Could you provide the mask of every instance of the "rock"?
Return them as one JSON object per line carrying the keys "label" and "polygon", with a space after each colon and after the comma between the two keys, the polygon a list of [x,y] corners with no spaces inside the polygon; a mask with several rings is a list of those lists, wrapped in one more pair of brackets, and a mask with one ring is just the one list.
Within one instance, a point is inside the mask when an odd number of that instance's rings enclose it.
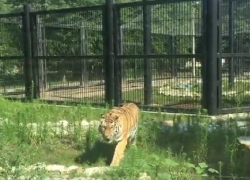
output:
{"label": "rock", "polygon": [[[165,120],[167,121],[163,121],[161,125],[161,127],[162,131],[173,130],[174,128],[174,122],[171,120]],[[176,126],[179,132],[184,132],[188,130],[188,124],[184,122],[182,124],[182,122],[180,123],[176,123]]]}
{"label": "rock", "polygon": [[69,126],[69,122],[66,120],[61,120],[55,124],[57,125],[55,126],[59,126],[63,128],[67,128]]}
{"label": "rock", "polygon": [[11,173],[15,173],[17,169],[16,167],[11,167]]}
{"label": "rock", "polygon": [[162,94],[167,96],[171,96],[186,97],[201,97],[201,94],[196,92],[192,90],[186,89],[178,89],[172,88],[168,86],[164,87],[160,87],[159,92],[157,93]]}
{"label": "rock", "polygon": [[244,129],[248,128],[250,124],[249,125],[249,121],[240,121],[240,120],[235,123],[237,123],[237,127],[241,128],[239,129]]}
{"label": "rock", "polygon": [[167,120],[162,122],[162,126],[169,127],[173,127],[174,125],[174,121],[172,120]]}
{"label": "rock", "polygon": [[21,176],[17,179],[22,180],[28,179],[29,178],[25,176]]}
{"label": "rock", "polygon": [[44,168],[48,171],[51,172],[60,172],[61,173],[66,171],[66,170],[65,166],[61,165],[57,165],[56,164],[52,165],[48,165]]}
{"label": "rock", "polygon": [[250,149],[250,136],[241,136],[236,139],[240,142],[239,143],[244,145]]}
{"label": "rock", "polygon": [[29,128],[33,129],[37,129],[38,125],[37,123],[28,123],[26,126]]}
{"label": "rock", "polygon": [[68,172],[75,171],[73,170],[77,170],[81,167],[76,166],[72,165],[74,166],[70,166],[65,170]]}
{"label": "rock", "polygon": [[51,121],[47,121],[45,124],[46,126],[50,126],[51,127],[52,126],[52,122]]}
{"label": "rock", "polygon": [[81,126],[84,128],[88,127],[90,124],[87,120],[82,120],[81,122]]}
{"label": "rock", "polygon": [[172,120],[168,120],[161,122],[161,123],[160,127],[163,132],[164,130],[164,132],[169,130],[172,129],[173,129],[174,123]]}
{"label": "rock", "polygon": [[[20,179],[18,180],[27,179],[31,179],[31,178],[35,180],[41,179],[48,180],[69,180],[67,179],[76,180],[104,180],[102,179],[96,179],[89,177],[95,174],[101,174],[105,172],[110,168],[108,167],[96,167],[88,168],[84,171],[82,167],[77,166],[73,165],[68,167],[68,168],[62,165],[55,164],[46,166],[44,163],[38,163],[27,167],[23,166],[17,167],[19,168],[13,167],[12,168],[11,174],[9,174],[7,178],[3,178],[6,179]],[[76,171],[77,174],[81,174],[85,177],[81,177],[77,176],[73,178],[71,178],[69,173],[73,171]],[[44,170],[52,173],[47,174],[48,173],[44,174],[43,172],[43,177],[37,174],[36,176],[36,173],[40,170]],[[23,172],[17,176],[14,177],[15,174],[17,170]],[[50,175],[54,172],[56,172],[60,173],[60,175],[58,174]],[[5,169],[1,168],[0,167],[0,171]],[[1,176],[0,179],[1,180]]]}
{"label": "rock", "polygon": [[8,124],[9,122],[8,118],[0,118],[0,125]]}
{"label": "rock", "polygon": [[52,129],[54,130],[52,131],[56,134],[54,135],[63,135],[64,136],[69,135],[68,131],[65,130],[60,127],[56,127]]}
{"label": "rock", "polygon": [[41,170],[46,168],[46,164],[44,163],[37,163],[35,164],[30,166],[26,168],[25,167],[26,171],[34,171]]}
{"label": "rock", "polygon": [[108,170],[109,170],[109,167],[93,167],[91,168],[87,168],[84,172],[85,175],[87,176],[91,176],[95,174],[102,174]]}
{"label": "rock", "polygon": [[51,121],[47,121],[49,122],[46,122],[46,126],[51,127],[55,126],[55,123],[52,123]]}
{"label": "rock", "polygon": [[83,174],[84,173],[84,169],[80,167],[77,169],[76,168],[76,173],[79,174]]}
{"label": "rock", "polygon": [[138,180],[151,180],[151,177],[146,174],[148,173],[140,173],[139,176]]}
{"label": "rock", "polygon": [[[80,137],[85,135],[87,130],[89,130],[89,127],[96,128],[99,126],[99,121],[93,121],[89,122],[85,119],[81,120],[83,121],[77,121],[73,123],[70,123],[66,120],[61,120],[57,122],[52,122],[50,121],[42,123],[27,123],[29,124],[20,123],[19,125],[23,127],[24,126],[26,126],[28,129],[27,133],[31,136],[35,137],[41,133],[41,131],[45,130],[48,134],[50,137],[59,136],[66,136],[76,132],[75,131],[79,132]],[[4,119],[1,119],[0,117],[0,125],[4,125],[3,124]]]}
{"label": "rock", "polygon": [[94,128],[99,126],[100,122],[95,120],[91,121],[90,120],[89,124],[91,127],[95,127]]}

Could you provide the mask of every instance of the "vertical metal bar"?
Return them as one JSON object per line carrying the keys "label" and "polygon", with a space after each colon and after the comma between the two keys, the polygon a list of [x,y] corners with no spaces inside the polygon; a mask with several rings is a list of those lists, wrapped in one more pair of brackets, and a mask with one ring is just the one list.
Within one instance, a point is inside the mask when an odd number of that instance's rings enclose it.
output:
{"label": "vertical metal bar", "polygon": [[202,52],[203,56],[202,60],[201,64],[202,63],[201,73],[202,75],[202,91],[201,104],[203,109],[207,109],[207,96],[208,98],[207,92],[208,94],[207,85],[206,67],[206,62],[207,60],[205,55],[207,54],[206,51],[206,39],[207,33],[206,35],[207,29],[207,10],[207,1],[205,0],[203,1],[202,2],[202,38]]}
{"label": "vertical metal bar", "polygon": [[103,16],[104,14],[103,21],[103,26],[104,50],[104,60],[105,78],[105,101],[111,106],[113,106],[114,100],[114,65],[113,36],[113,0],[105,0],[105,5],[103,11]]}
{"label": "vertical metal bar", "polygon": [[[120,55],[124,55],[124,29],[121,23],[120,25]],[[124,59],[121,59],[121,72],[122,78],[121,76],[122,80],[122,83],[125,84],[126,82],[126,72],[124,66],[125,66]],[[119,11],[119,15],[121,18],[121,11]]]}
{"label": "vertical metal bar", "polygon": [[[36,46],[37,54],[36,52],[35,56],[42,56],[44,55],[43,50],[44,50],[43,47],[43,38],[41,22],[39,16],[40,15],[36,15],[35,17],[36,23]],[[39,80],[38,78],[39,86],[39,90],[41,94],[41,91],[43,95],[44,91],[44,66],[43,64],[44,60],[42,59],[38,59],[38,72]]]}
{"label": "vertical metal bar", "polygon": [[222,2],[221,0],[217,0],[217,81],[215,82],[219,82],[217,84],[217,114],[220,113],[220,112],[222,108],[222,10],[221,6]]}
{"label": "vertical metal bar", "polygon": [[[177,76],[176,70],[175,69],[175,63],[176,65],[175,60],[174,58],[171,58],[171,77]],[[171,46],[171,55],[175,54],[175,38],[174,37],[176,36],[172,35],[171,36],[171,42],[170,40],[171,44],[170,42]]]}
{"label": "vertical metal bar", "polygon": [[[230,53],[233,53],[234,49],[233,47],[234,41],[233,43],[234,37],[234,28],[233,21],[234,17],[233,16],[233,9],[234,9],[233,5],[233,1],[229,1],[229,45]],[[235,58],[231,57],[229,59],[229,67],[228,71],[229,75],[229,86],[231,89],[234,85],[234,59]]]}
{"label": "vertical metal bar", "polygon": [[[238,48],[238,53],[240,53],[244,52],[242,48],[243,48],[243,37],[244,35],[243,34],[239,34],[238,37],[239,37],[238,40],[238,46],[237,44]],[[244,67],[243,67],[245,63],[245,59],[243,58],[237,58],[238,60],[239,65],[238,63],[239,69],[239,75],[243,75],[244,71],[243,72]]]}
{"label": "vertical metal bar", "polygon": [[[83,87],[87,87],[88,76],[87,67],[87,61],[89,60],[85,59],[81,59],[80,61],[81,75],[80,86]],[[80,47],[80,55],[83,56],[81,55],[86,55],[86,46],[85,42],[86,40],[85,29],[82,27],[80,27],[79,31],[80,39],[79,37],[80,44],[79,49]]]}
{"label": "vertical metal bar", "polygon": [[[43,84],[45,91],[48,87],[47,74],[47,59],[43,59],[43,75],[42,73],[43,77]],[[42,27],[42,42],[43,56],[47,56],[46,41],[46,28],[44,24]]]}
{"label": "vertical metal bar", "polygon": [[[123,55],[123,41],[124,43],[123,38],[123,29],[121,21],[121,8],[119,8],[116,10],[117,14],[116,14],[118,22],[117,23],[118,29],[117,33],[119,33],[118,36],[118,44],[119,42],[118,48],[119,46],[118,51],[118,55]],[[119,62],[120,77],[119,77],[121,84],[121,88],[122,88],[123,78],[125,81],[126,75],[126,73],[125,73],[122,61],[124,60],[121,59],[117,59]],[[122,102],[122,90],[120,92],[120,97]]]}
{"label": "vertical metal bar", "polygon": [[206,77],[207,85],[207,99],[206,97],[207,102],[207,106],[208,114],[211,115],[216,115],[217,113],[217,15],[218,7],[217,0],[207,0],[207,22],[206,43],[206,58],[207,56],[206,63],[206,71],[207,79]]}
{"label": "vertical metal bar", "polygon": [[118,8],[114,7],[114,54],[116,58],[115,57],[114,66],[114,89],[115,87],[114,94],[114,105],[117,106],[121,103],[122,86],[121,81],[122,83],[121,74],[121,59],[117,58],[121,51],[120,43],[119,38],[120,40],[120,24],[121,26],[120,19],[120,12],[119,14],[120,8]]}
{"label": "vertical metal bar", "polygon": [[[122,25],[120,25],[120,47],[121,47],[120,51],[120,55],[124,55],[125,54],[124,51],[125,51],[124,44],[125,44],[124,39],[124,29]],[[126,60],[125,59],[121,59],[121,67],[122,83],[125,84],[126,82],[126,77],[127,79],[126,71],[124,67],[126,63],[125,62]],[[121,15],[121,12],[120,13]]]}
{"label": "vertical metal bar", "polygon": [[[196,11],[195,13],[195,9],[194,7],[190,7],[192,8],[191,13],[191,25],[192,29],[191,27],[192,31],[192,54],[195,54],[196,50],[196,46],[195,33],[196,35],[195,28],[195,17],[196,19],[195,15]],[[192,58],[192,74],[194,78],[196,75],[196,58]]]}
{"label": "vertical metal bar", "polygon": [[23,26],[24,44],[24,64],[25,82],[25,95],[28,100],[30,100],[33,98],[32,95],[33,94],[32,89],[33,84],[32,77],[32,55],[31,44],[31,40],[30,21],[30,11],[31,9],[29,4],[25,4],[23,7],[24,12],[22,22],[23,22]]}
{"label": "vertical metal bar", "polygon": [[144,4],[143,5],[143,48],[145,57],[144,60],[144,104],[146,105],[150,105],[152,102],[152,77],[151,60],[146,56],[151,54],[151,10],[150,6],[146,4],[147,2],[147,0],[143,0]]}
{"label": "vertical metal bar", "polygon": [[33,90],[33,98],[35,99],[40,98],[40,92],[39,75],[39,65],[38,61],[40,61],[36,58],[34,58],[38,53],[39,50],[37,44],[38,44],[38,40],[36,30],[37,29],[36,14],[32,14],[31,16],[30,14],[30,21],[31,39],[31,45],[33,64],[32,62],[33,72],[32,70],[33,74],[34,87]]}

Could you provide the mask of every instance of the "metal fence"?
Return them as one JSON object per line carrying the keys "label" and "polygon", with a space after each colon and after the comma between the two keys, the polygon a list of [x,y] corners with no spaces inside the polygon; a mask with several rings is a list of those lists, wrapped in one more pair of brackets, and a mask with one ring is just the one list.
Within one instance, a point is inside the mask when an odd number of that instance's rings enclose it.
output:
{"label": "metal fence", "polygon": [[240,108],[244,107],[248,107],[250,102],[249,89],[250,82],[249,79],[249,68],[250,62],[249,56],[250,44],[249,40],[250,36],[249,25],[250,18],[249,17],[250,13],[249,11],[250,5],[250,1],[235,1],[223,0],[220,6],[221,10],[220,23],[221,28],[220,30],[221,38],[219,48],[221,49],[222,57],[225,61],[225,65],[227,70],[225,73],[221,72],[222,76],[221,78],[222,94],[220,105],[222,109],[228,108],[229,110],[237,106]]}
{"label": "metal fence", "polygon": [[102,32],[103,26],[103,6],[96,6],[94,7],[87,7],[49,11],[31,12],[30,15],[34,22],[36,29],[34,37],[35,43],[37,48],[33,59],[38,62],[37,85],[37,94],[41,100],[62,101],[72,101],[90,103],[105,103],[104,95],[105,93],[104,88],[103,59],[103,36]]}
{"label": "metal fence", "polygon": [[111,0],[106,0],[104,5],[44,11],[32,11],[29,5],[24,5],[24,11],[20,13],[0,15],[0,93],[7,97],[43,100],[57,102],[101,104],[105,103],[118,105],[124,101],[132,101],[147,109],[158,109],[181,112],[185,111],[194,112],[201,109],[207,109],[208,113],[212,115],[239,110],[247,111],[250,101],[250,72],[248,67],[250,63],[250,37],[248,32],[250,2],[246,0],[166,0],[146,1],[121,4],[113,4]]}

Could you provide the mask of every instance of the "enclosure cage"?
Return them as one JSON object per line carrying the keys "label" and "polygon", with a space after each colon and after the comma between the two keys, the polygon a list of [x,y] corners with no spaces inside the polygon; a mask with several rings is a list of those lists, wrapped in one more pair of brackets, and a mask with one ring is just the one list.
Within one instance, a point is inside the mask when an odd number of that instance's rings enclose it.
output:
{"label": "enclosure cage", "polygon": [[[192,109],[205,107],[201,102],[203,96],[208,97],[211,80],[206,78],[216,74],[217,79],[212,79],[219,82],[216,87],[217,109],[232,107],[240,96],[245,108],[248,101],[247,80],[250,79],[249,72],[249,43],[248,11],[249,3],[244,1],[240,2],[223,0],[219,7],[217,21],[217,55],[213,71],[208,68],[211,64],[207,60],[212,58],[209,52],[213,50],[208,35],[207,16],[204,9],[207,5],[204,0],[169,2],[153,1],[118,4],[112,4],[112,16],[109,16],[105,5],[54,10],[34,11],[3,15],[0,15],[0,31],[1,35],[0,44],[0,75],[1,93],[7,96],[26,97],[27,79],[39,89],[33,92],[42,100],[63,101],[68,101],[104,104],[107,99],[112,99],[111,94],[122,101],[130,101],[147,106]],[[27,59],[32,59],[32,69],[27,73],[25,63]],[[31,44],[31,56],[27,56],[27,43],[30,37]],[[29,23],[31,33],[27,35],[26,28]]]}

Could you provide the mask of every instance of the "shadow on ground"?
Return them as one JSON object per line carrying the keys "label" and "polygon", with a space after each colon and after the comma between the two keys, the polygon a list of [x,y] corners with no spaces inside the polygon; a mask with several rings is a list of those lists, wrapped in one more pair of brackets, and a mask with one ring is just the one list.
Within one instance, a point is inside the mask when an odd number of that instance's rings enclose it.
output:
{"label": "shadow on ground", "polygon": [[79,147],[77,148],[83,150],[83,153],[75,158],[75,162],[79,164],[95,164],[100,162],[100,160],[105,160],[105,164],[108,165],[111,163],[113,155],[115,149],[115,145],[109,144],[106,143],[98,140],[93,141],[89,140],[91,139],[90,134],[87,134],[85,145],[85,147],[83,148]]}

